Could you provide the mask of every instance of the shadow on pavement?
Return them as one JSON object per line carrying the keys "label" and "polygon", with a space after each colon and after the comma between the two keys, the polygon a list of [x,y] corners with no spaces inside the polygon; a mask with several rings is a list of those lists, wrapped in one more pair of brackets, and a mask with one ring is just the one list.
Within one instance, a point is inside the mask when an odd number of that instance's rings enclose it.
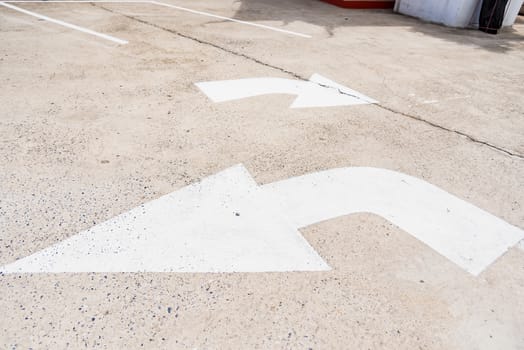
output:
{"label": "shadow on pavement", "polygon": [[[506,52],[511,50],[518,44],[524,43],[524,30],[517,31],[511,28],[506,29],[496,36],[483,33],[473,29],[455,29],[425,22],[420,20],[395,13],[391,10],[360,10],[344,9],[316,0],[239,0],[235,2],[237,10],[234,18],[247,21],[281,21],[284,25],[298,21],[312,24],[324,28],[330,37],[338,27],[359,27],[363,26],[382,27],[384,31],[389,27],[409,27],[411,31],[464,45],[495,52]],[[517,20],[516,26],[524,27],[524,19],[521,15]]]}

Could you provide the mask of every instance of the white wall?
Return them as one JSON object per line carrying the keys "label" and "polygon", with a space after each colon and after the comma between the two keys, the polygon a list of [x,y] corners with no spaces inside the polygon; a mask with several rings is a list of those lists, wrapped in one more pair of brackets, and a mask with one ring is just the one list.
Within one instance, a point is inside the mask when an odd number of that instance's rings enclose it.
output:
{"label": "white wall", "polygon": [[[453,27],[478,27],[478,21],[482,0],[397,0],[395,4],[395,11],[400,13],[419,18],[428,21],[447,25]],[[507,7],[506,14],[503,26],[512,26],[524,1],[524,0],[510,0]]]}

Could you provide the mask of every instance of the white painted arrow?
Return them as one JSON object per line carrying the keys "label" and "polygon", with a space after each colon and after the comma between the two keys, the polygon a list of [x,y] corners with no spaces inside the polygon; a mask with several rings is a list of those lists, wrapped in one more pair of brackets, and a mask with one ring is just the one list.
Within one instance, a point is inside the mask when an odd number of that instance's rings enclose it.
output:
{"label": "white painted arrow", "polygon": [[377,103],[378,102],[360,93],[342,85],[336,83],[318,74],[313,74],[309,81],[296,80],[280,78],[256,78],[195,83],[213,102],[222,102],[240,99],[267,94],[288,94],[297,95],[297,96],[290,108],[342,106]]}
{"label": "white painted arrow", "polygon": [[1,273],[52,272],[246,272],[281,271],[322,271],[330,268],[300,234],[297,229],[326,219],[357,212],[367,212],[379,215],[390,221],[472,274],[477,275],[511,247],[524,238],[524,231],[422,180],[400,173],[378,168],[340,168],[311,174],[261,186],[257,185],[243,166],[239,165],[138,207],[41,251],[1,268]]}

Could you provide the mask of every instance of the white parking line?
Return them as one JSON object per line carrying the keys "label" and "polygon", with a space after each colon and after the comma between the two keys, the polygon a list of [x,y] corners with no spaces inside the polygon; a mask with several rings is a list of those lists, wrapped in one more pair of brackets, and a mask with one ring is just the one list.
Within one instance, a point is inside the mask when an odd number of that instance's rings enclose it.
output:
{"label": "white parking line", "polygon": [[105,39],[119,44],[123,45],[128,43],[128,41],[124,40],[108,35],[104,34],[85,28],[69,23],[48,17],[31,11],[26,10],[21,8],[4,2],[0,2],[0,5],[11,9],[43,20],[63,26],[69,28],[73,29]]}
{"label": "white parking line", "polygon": [[268,26],[240,20],[222,16],[200,11],[190,9],[169,4],[155,1],[148,1],[152,4],[163,6],[192,13],[206,16],[225,20],[241,24],[257,27],[279,32],[297,36],[305,38],[311,38],[311,36],[304,34],[291,31]]}
{"label": "white parking line", "polygon": [[121,3],[126,4],[130,3],[145,4],[149,4],[166,7],[195,14],[224,20],[236,23],[265,29],[278,32],[301,37],[306,38],[311,38],[311,35],[304,34],[274,27],[236,19],[228,17],[217,15],[210,13],[191,9],[157,1],[132,1],[100,0],[87,1],[85,0],[66,0],[62,1],[58,0],[45,1],[39,0],[12,0],[10,1],[5,1],[2,3]]}

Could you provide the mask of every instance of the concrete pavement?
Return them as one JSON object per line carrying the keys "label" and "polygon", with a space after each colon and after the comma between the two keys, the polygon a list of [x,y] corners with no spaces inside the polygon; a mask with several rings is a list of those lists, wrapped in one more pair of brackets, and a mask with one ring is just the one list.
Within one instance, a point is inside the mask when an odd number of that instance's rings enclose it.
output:
{"label": "concrete pavement", "polygon": [[[18,260],[143,204],[242,162],[259,185],[332,168],[359,166],[385,168],[420,178],[518,227],[524,229],[524,106],[522,81],[524,69],[524,22],[519,20],[512,30],[495,37],[472,31],[445,28],[382,11],[348,11],[314,1],[165,1],[186,8],[305,34],[308,38],[146,3],[21,3],[16,6],[128,41],[125,46],[0,7],[0,267]],[[8,349],[117,348],[258,348],[323,349],[327,348],[516,349],[524,348],[524,250],[513,247],[478,276],[471,275],[414,237],[374,214],[359,213],[316,223],[299,231],[333,270],[320,272],[213,273],[114,273],[0,274],[0,347]],[[379,104],[299,109],[289,109],[295,96],[272,94],[215,104],[195,86],[196,82],[265,77],[306,80],[315,72],[379,101]]]}

